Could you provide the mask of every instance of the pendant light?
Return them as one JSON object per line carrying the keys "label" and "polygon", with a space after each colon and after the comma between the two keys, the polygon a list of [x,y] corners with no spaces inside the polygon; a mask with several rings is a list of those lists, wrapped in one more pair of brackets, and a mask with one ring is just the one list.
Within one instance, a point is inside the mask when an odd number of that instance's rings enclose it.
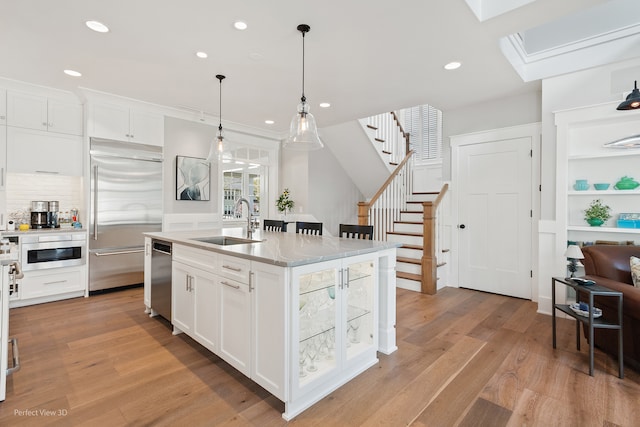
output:
{"label": "pendant light", "polygon": [[617,110],[632,110],[640,108],[640,92],[637,86],[637,80],[634,83],[634,88],[631,93],[627,96],[626,100],[617,106]]}
{"label": "pendant light", "polygon": [[305,34],[310,31],[310,26],[305,24],[297,25],[297,30],[302,33],[303,50],[302,59],[302,91],[301,102],[297,108],[297,112],[291,123],[289,138],[284,142],[283,147],[287,149],[306,151],[316,150],[323,148],[323,144],[320,140],[318,134],[315,119],[311,113],[309,112],[310,108],[306,100],[304,92],[304,46]]}
{"label": "pendant light", "polygon": [[216,140],[212,143],[207,160],[212,161],[216,156],[220,160],[224,151],[224,138],[222,124],[221,125],[222,109],[221,107],[222,103],[222,97],[221,93],[222,89],[222,81],[226,76],[218,74],[216,77],[219,81],[220,88],[219,89],[219,123],[217,135]]}

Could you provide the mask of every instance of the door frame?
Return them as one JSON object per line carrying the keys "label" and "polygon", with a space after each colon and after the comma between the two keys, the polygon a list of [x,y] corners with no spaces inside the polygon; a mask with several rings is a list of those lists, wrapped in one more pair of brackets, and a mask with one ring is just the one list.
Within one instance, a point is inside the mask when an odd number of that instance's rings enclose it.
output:
{"label": "door frame", "polygon": [[458,184],[460,180],[460,151],[461,147],[470,145],[496,142],[509,139],[527,138],[531,141],[532,155],[531,205],[533,211],[532,215],[531,240],[532,269],[531,282],[531,295],[532,301],[537,302],[539,293],[538,286],[538,225],[540,217],[540,204],[541,194],[540,177],[541,155],[541,122],[529,124],[458,135],[449,136],[451,155],[451,201],[452,213],[451,242],[452,252],[451,261],[452,265],[450,286],[459,287],[459,249],[458,245],[459,233],[457,226],[459,222],[459,193]]}

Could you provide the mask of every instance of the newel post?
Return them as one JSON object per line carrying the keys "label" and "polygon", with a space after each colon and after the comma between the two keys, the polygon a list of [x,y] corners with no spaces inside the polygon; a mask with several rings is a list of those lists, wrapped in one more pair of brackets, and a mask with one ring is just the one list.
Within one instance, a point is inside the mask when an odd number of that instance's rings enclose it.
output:
{"label": "newel post", "polygon": [[358,202],[358,225],[368,225],[369,215],[368,210],[369,212],[369,202]]}
{"label": "newel post", "polygon": [[421,262],[422,270],[422,283],[421,292],[434,296],[437,292],[437,261],[435,257],[435,226],[436,222],[435,213],[436,209],[432,201],[423,202],[423,254]]}

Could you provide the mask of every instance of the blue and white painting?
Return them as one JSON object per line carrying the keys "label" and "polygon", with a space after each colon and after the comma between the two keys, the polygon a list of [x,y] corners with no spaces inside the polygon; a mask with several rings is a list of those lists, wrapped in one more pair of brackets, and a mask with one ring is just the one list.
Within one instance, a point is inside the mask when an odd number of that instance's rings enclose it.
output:
{"label": "blue and white painting", "polygon": [[176,156],[176,200],[183,200],[206,201],[210,200],[210,164],[206,159],[180,156]]}

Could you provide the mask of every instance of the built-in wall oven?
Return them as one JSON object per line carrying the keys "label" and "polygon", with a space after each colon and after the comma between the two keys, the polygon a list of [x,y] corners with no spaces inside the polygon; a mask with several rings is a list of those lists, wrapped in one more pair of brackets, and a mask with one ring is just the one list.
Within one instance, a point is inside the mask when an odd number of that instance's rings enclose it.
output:
{"label": "built-in wall oven", "polygon": [[86,235],[83,233],[69,233],[67,234],[54,234],[50,235],[44,234],[25,235],[20,237],[21,256],[20,259],[23,271],[42,270],[40,269],[67,267],[86,264]]}

